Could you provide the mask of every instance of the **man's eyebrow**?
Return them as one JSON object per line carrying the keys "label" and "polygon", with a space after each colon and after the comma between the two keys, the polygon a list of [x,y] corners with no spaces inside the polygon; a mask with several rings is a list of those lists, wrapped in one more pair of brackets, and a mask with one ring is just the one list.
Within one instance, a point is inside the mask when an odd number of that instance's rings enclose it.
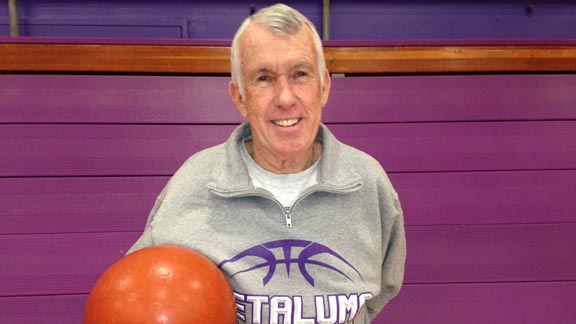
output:
{"label": "man's eyebrow", "polygon": [[263,67],[261,67],[256,70],[257,73],[263,72],[266,73],[272,72],[272,69],[268,68],[270,67],[265,66]]}
{"label": "man's eyebrow", "polygon": [[249,73],[250,76],[253,76],[264,73],[273,73],[271,69],[269,67],[265,66],[258,68]]}
{"label": "man's eyebrow", "polygon": [[309,62],[304,61],[302,62],[298,62],[298,63],[294,65],[293,69],[298,69],[302,68],[311,69],[313,68],[313,64]]}

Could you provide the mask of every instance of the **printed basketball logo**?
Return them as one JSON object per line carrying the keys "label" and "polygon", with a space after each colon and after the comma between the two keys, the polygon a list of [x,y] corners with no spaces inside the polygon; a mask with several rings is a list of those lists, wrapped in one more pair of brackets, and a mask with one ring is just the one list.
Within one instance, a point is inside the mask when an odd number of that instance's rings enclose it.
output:
{"label": "printed basketball logo", "polygon": [[[264,286],[268,284],[273,277],[280,266],[284,266],[289,277],[293,267],[299,271],[310,286],[315,286],[315,280],[309,271],[314,267],[324,268],[339,274],[350,281],[354,281],[350,276],[353,272],[361,279],[363,279],[360,273],[354,266],[333,250],[321,244],[310,241],[302,240],[278,240],[257,245],[246,250],[229,259],[223,261],[217,266],[221,269],[225,267],[230,266],[245,258],[254,257],[261,260],[250,267],[230,273],[231,277],[239,275],[259,269],[267,268],[267,272],[262,281]],[[322,260],[331,260],[329,261],[323,261],[313,258],[319,256],[323,256]],[[277,255],[281,255],[280,259]]]}

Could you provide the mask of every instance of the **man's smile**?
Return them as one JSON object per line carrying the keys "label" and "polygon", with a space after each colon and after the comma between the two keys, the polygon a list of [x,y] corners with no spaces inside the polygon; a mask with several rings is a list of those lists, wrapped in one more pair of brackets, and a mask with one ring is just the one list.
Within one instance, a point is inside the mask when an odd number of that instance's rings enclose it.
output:
{"label": "man's smile", "polygon": [[283,127],[289,127],[294,125],[298,123],[302,118],[294,118],[292,119],[274,120],[272,121],[275,125]]}

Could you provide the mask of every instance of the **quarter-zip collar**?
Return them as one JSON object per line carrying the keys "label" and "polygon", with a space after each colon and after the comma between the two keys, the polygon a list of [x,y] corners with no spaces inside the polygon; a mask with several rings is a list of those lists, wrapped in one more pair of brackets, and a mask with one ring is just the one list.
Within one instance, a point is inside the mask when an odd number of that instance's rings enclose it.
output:
{"label": "quarter-zip collar", "polygon": [[[235,197],[255,195],[265,196],[267,191],[254,187],[250,178],[247,167],[242,159],[240,146],[243,138],[251,135],[251,129],[248,123],[244,122],[234,130],[224,145],[226,159],[213,167],[211,176],[212,180],[207,185],[208,190],[222,197]],[[316,191],[326,191],[341,194],[357,190],[362,187],[362,181],[341,151],[342,146],[325,125],[321,124],[319,130],[318,136],[323,142],[322,156],[318,168],[318,184],[311,187]]]}

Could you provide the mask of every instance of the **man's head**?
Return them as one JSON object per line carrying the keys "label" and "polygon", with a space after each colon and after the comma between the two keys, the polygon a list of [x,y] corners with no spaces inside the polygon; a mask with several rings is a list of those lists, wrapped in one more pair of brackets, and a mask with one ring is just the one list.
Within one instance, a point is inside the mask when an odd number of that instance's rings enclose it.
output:
{"label": "man's head", "polygon": [[272,171],[280,171],[266,164],[278,164],[309,160],[313,154],[313,146],[321,119],[322,109],[327,102],[330,89],[330,77],[325,66],[321,42],[316,31],[308,19],[293,9],[283,5],[276,5],[261,10],[245,21],[238,30],[232,45],[232,80],[229,88],[231,97],[239,111],[249,122],[252,128],[253,146],[253,157],[258,164]]}
{"label": "man's head", "polygon": [[307,28],[311,29],[314,48],[317,54],[318,60],[317,64],[320,72],[322,85],[324,80],[323,72],[326,68],[323,51],[322,43],[313,23],[306,17],[296,10],[283,4],[278,4],[264,8],[244,20],[236,32],[232,42],[231,53],[231,72],[232,80],[238,87],[243,94],[242,73],[240,66],[239,54],[241,45],[239,40],[247,29],[251,22],[257,23],[280,35],[288,35],[296,33],[302,28]]}

